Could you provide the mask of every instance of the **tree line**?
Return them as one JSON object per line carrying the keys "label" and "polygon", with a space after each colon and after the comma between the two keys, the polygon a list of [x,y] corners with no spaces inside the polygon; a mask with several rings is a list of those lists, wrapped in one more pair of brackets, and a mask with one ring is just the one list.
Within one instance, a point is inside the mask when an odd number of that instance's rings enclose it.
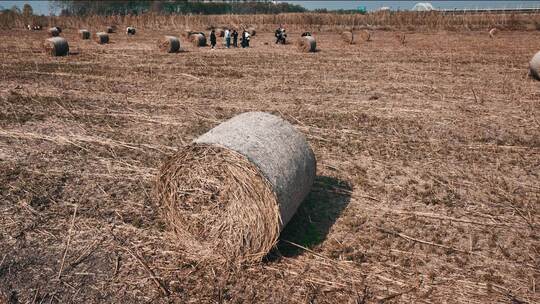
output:
{"label": "tree line", "polygon": [[306,12],[305,8],[299,5],[284,3],[274,3],[269,1],[261,2],[206,2],[179,0],[156,1],[142,0],[122,0],[102,1],[80,0],[56,0],[51,3],[57,8],[61,15],[67,16],[72,15],[76,16],[95,15],[137,15],[150,12],[160,14],[272,14],[294,12]]}

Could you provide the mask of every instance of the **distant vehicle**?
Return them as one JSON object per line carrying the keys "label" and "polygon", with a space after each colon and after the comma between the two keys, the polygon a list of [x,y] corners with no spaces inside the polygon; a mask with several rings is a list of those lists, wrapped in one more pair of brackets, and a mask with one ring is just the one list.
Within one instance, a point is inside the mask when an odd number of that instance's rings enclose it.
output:
{"label": "distant vehicle", "polygon": [[390,7],[384,6],[382,7],[381,7],[377,10],[380,11],[390,11],[391,10]]}
{"label": "distant vehicle", "polygon": [[435,9],[431,3],[424,2],[426,3],[421,2],[416,4],[415,4],[413,8],[411,9],[414,11],[430,11],[435,10]]}

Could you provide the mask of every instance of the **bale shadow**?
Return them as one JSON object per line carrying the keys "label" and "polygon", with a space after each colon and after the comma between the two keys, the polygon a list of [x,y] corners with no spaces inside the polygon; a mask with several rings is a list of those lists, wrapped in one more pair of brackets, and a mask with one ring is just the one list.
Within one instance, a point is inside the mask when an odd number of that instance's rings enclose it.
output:
{"label": "bale shadow", "polygon": [[280,256],[291,257],[298,255],[304,250],[290,243],[293,243],[308,248],[312,248],[325,240],[328,233],[331,228],[343,211],[349,204],[352,191],[352,187],[350,183],[332,177],[324,176],[317,176],[311,191],[299,207],[296,213],[281,233],[277,246],[271,251],[267,257],[268,261],[277,260]]}

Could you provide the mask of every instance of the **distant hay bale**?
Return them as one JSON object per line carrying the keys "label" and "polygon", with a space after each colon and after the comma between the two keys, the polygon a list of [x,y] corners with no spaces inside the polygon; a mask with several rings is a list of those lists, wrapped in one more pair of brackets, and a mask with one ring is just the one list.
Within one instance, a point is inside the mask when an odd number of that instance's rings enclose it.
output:
{"label": "distant hay bale", "polygon": [[105,44],[109,43],[109,35],[107,33],[103,32],[97,32],[95,35],[96,42],[99,44]]}
{"label": "distant hay bale", "polygon": [[345,31],[341,33],[341,37],[344,42],[348,44],[354,44],[354,36],[353,32],[349,31]]}
{"label": "distant hay bale", "polygon": [[405,45],[406,43],[406,37],[405,33],[396,33],[395,35],[396,39],[401,45]]}
{"label": "distant hay bale", "polygon": [[80,29],[82,30],[79,30],[79,35],[81,39],[85,40],[90,39],[91,35],[91,34],[88,30],[84,29]]}
{"label": "distant hay bale", "polygon": [[200,33],[192,33],[189,38],[194,46],[197,47],[201,47],[206,46],[206,38],[204,34]]}
{"label": "distant hay bale", "polygon": [[281,231],[295,213],[298,207],[310,191],[316,172],[316,162],[314,154],[304,136],[285,120],[269,114],[260,112],[247,112],[239,115],[219,125],[203,135],[168,159],[159,171],[154,189],[165,218],[177,235],[179,242],[185,251],[200,260],[223,260],[239,263],[260,261],[276,243]]}
{"label": "distant hay bale", "polygon": [[53,56],[63,56],[68,55],[69,51],[69,47],[68,43],[66,39],[61,37],[53,37],[46,39],[43,45],[44,48],[46,53],[48,53]]}
{"label": "distant hay bale", "polygon": [[489,32],[490,39],[491,37],[492,39],[495,38],[496,34],[498,33],[498,29],[496,28],[492,28]]}
{"label": "distant hay bale", "polygon": [[362,30],[356,35],[360,38],[357,40],[367,42],[371,41],[371,32],[368,30]]}
{"label": "distant hay bale", "polygon": [[161,51],[169,53],[174,53],[179,52],[180,48],[180,42],[178,38],[173,36],[164,36],[163,38],[158,41],[158,46]]}
{"label": "distant hay bale", "polygon": [[534,79],[539,80],[540,80],[540,51],[534,55],[529,64],[529,73]]}
{"label": "distant hay bale", "polygon": [[48,33],[50,37],[55,37],[59,36],[60,32],[57,27],[52,27],[48,29]]}
{"label": "distant hay bale", "polygon": [[135,35],[136,33],[136,29],[133,27],[127,27],[126,30],[126,34],[129,35]]}
{"label": "distant hay bale", "polygon": [[184,38],[189,39],[191,35],[195,33],[196,32],[194,32],[190,30],[186,30],[182,32],[181,35]]}
{"label": "distant hay bale", "polygon": [[254,27],[250,27],[245,30],[252,36],[255,36],[256,34],[256,29]]}
{"label": "distant hay bale", "polygon": [[297,41],[297,45],[300,51],[305,52],[315,52],[316,50],[316,41],[314,37],[312,36],[303,36]]}
{"label": "distant hay bale", "polygon": [[220,28],[216,28],[218,29],[215,29],[215,33],[217,37],[223,37],[225,36],[225,32],[224,29]]}
{"label": "distant hay bale", "polygon": [[108,26],[106,29],[106,33],[114,33],[116,31],[116,27],[114,26]]}

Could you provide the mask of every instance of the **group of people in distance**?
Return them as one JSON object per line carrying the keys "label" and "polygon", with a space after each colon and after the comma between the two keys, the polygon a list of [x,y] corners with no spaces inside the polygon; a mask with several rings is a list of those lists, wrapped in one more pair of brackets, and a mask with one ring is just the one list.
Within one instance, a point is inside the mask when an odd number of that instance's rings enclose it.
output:
{"label": "group of people in distance", "polygon": [[281,23],[279,27],[275,32],[276,42],[275,42],[276,44],[280,43],[282,44],[286,44],[286,40],[287,36],[286,31],[282,26]]}
{"label": "group of people in distance", "polygon": [[[234,29],[232,31],[226,28],[223,34],[225,47],[230,49],[232,41],[232,47],[237,48],[238,46],[238,37],[239,33]],[[250,37],[250,33],[245,30],[243,30],[241,38],[241,48],[245,48],[249,47]],[[212,29],[210,33],[210,42],[212,49],[215,49],[217,42],[217,38],[215,29]]]}

